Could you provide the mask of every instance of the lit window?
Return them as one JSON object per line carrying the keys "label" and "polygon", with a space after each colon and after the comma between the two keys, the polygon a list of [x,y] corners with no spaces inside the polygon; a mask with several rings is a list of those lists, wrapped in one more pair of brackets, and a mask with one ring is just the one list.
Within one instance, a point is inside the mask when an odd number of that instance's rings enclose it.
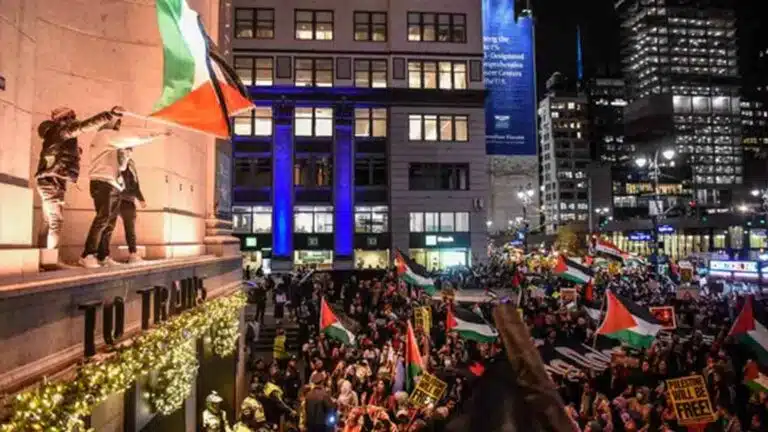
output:
{"label": "lit window", "polygon": [[424,232],[424,213],[420,212],[411,212],[410,215],[410,232]]}
{"label": "lit window", "polygon": [[449,14],[427,13],[412,12],[407,15],[408,23],[408,40],[413,41],[466,43],[466,16],[463,14]]}
{"label": "lit window", "polygon": [[333,20],[334,16],[332,11],[302,10],[295,10],[295,38],[299,40],[333,40]]}
{"label": "lit window", "polygon": [[249,86],[253,85],[260,86],[269,86],[273,85],[273,57],[249,57],[235,56],[234,63],[235,73],[244,85]]}
{"label": "lit window", "polygon": [[388,231],[388,206],[379,206],[369,207],[355,207],[355,232],[360,233],[382,233]]}
{"label": "lit window", "polygon": [[409,115],[409,140],[414,141],[441,141],[445,142],[462,141],[468,141],[468,117],[460,115],[413,114]]}
{"label": "lit window", "polygon": [[272,107],[256,107],[253,111],[234,117],[233,131],[235,135],[246,136],[272,136]]}
{"label": "lit window", "polygon": [[333,108],[307,107],[297,107],[295,110],[295,136],[300,136],[329,137],[333,135]]}
{"label": "lit window", "polygon": [[374,60],[356,59],[354,62],[354,75],[355,87],[387,88],[387,60]]}
{"label": "lit window", "polygon": [[297,206],[294,210],[294,232],[299,233],[333,233],[333,207],[317,206]]}
{"label": "lit window", "polygon": [[387,137],[387,108],[355,108],[355,137]]}
{"label": "lit window", "polygon": [[274,9],[254,8],[237,8],[235,11],[235,38],[242,38],[269,39],[274,38]]}
{"label": "lit window", "polygon": [[385,42],[387,39],[387,12],[354,12],[354,39],[357,41],[364,41]]}
{"label": "lit window", "polygon": [[462,89],[467,89],[467,76],[466,63],[458,61],[453,62],[449,61],[443,61],[439,62],[431,61],[408,61],[408,74],[409,88],[438,89],[436,88],[449,90]]}
{"label": "lit window", "polygon": [[333,59],[307,58],[296,58],[295,63],[295,85],[301,87],[308,87],[312,86],[321,87],[333,87]]}

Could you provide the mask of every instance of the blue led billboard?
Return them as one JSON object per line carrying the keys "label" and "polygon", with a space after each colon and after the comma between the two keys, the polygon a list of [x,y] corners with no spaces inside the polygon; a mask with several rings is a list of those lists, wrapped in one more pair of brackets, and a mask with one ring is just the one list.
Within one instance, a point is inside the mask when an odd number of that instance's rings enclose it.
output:
{"label": "blue led billboard", "polygon": [[533,156],[537,154],[536,123],[536,95],[533,20],[532,16],[523,16],[515,17],[515,0],[483,0],[484,77],[486,86],[490,93],[486,101],[486,146],[488,155],[502,155]]}

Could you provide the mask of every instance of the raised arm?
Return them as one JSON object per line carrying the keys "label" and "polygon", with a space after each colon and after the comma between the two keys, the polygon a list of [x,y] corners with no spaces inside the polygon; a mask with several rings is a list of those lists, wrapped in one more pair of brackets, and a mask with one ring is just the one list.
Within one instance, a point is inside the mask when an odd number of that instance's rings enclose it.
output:
{"label": "raised arm", "polygon": [[114,111],[105,111],[80,122],[75,122],[61,128],[60,133],[63,139],[72,139],[82,134],[90,132],[98,129],[112,120],[116,116],[120,115]]}
{"label": "raised arm", "polygon": [[145,144],[149,143],[159,138],[170,135],[169,131],[158,133],[152,133],[143,135],[123,136],[125,137],[118,136],[112,141],[112,145],[119,149],[131,148],[139,146]]}

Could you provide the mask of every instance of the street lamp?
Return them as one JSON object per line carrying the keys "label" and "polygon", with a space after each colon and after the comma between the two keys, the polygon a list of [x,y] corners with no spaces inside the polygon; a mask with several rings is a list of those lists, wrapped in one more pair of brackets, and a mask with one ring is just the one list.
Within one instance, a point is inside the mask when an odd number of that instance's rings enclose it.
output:
{"label": "street lamp", "polygon": [[522,224],[524,229],[526,230],[523,242],[523,247],[526,248],[527,246],[527,230],[528,226],[527,217],[527,208],[532,202],[535,192],[530,183],[529,183],[524,190],[521,186],[517,193],[517,197],[522,201]]}
{"label": "street lamp", "polygon": [[658,238],[658,227],[659,217],[664,215],[659,207],[660,198],[659,195],[659,181],[660,175],[659,154],[668,161],[671,161],[675,156],[675,150],[670,148],[661,150],[657,149],[655,150],[652,161],[644,156],[640,156],[635,159],[635,163],[638,167],[643,168],[650,164],[649,168],[653,169],[654,185],[653,189],[654,197],[654,205],[656,208],[656,212],[652,215],[651,215],[653,223],[653,232],[652,237],[654,242],[653,249],[658,264],[658,255],[659,251]]}

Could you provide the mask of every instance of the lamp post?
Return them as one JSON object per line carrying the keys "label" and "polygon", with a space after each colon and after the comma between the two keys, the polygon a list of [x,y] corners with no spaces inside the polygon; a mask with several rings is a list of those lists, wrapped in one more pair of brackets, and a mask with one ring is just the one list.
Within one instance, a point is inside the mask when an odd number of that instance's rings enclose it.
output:
{"label": "lamp post", "polygon": [[523,241],[523,245],[525,251],[527,248],[527,240],[529,224],[527,217],[527,208],[532,202],[535,192],[532,187],[530,183],[524,188],[520,187],[517,193],[517,197],[522,201],[523,207],[522,207],[524,236]]}
{"label": "lamp post", "polygon": [[665,160],[670,161],[675,157],[675,151],[672,149],[656,149],[653,156],[652,161],[642,155],[635,159],[635,163],[639,168],[643,168],[647,167],[653,170],[653,196],[655,211],[652,216],[653,228],[652,238],[654,242],[653,251],[656,258],[656,270],[658,271],[659,250],[658,233],[658,228],[659,216],[664,214],[659,204],[660,200],[659,191],[659,181],[660,175],[659,156],[661,155]]}

